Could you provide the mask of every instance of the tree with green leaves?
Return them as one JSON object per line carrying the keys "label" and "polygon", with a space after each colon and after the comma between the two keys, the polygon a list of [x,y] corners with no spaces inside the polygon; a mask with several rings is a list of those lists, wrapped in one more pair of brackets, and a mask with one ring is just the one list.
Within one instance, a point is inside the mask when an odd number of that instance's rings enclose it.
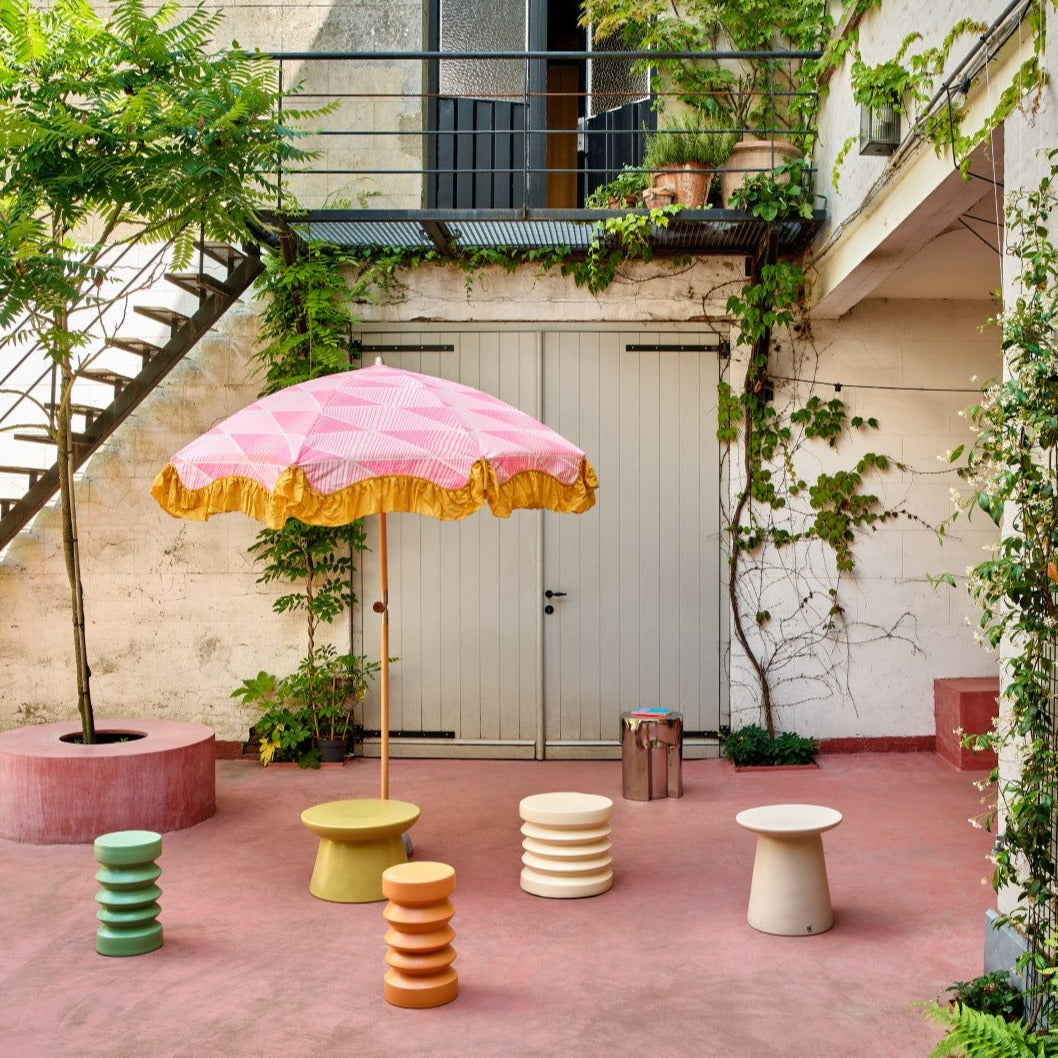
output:
{"label": "tree with green leaves", "polygon": [[[778,123],[801,135],[806,147],[810,139],[815,109],[815,62],[798,60],[782,63],[762,56],[720,60],[704,54],[717,51],[766,52],[777,50],[809,51],[824,47],[835,25],[823,0],[582,0],[581,25],[590,25],[598,38],[611,38],[634,50],[670,53],[670,57],[653,60],[648,67],[659,72],[662,96],[690,108],[705,125],[740,132],[772,128]],[[672,58],[671,53],[699,53],[697,58]]]}
{"label": "tree with green leaves", "polygon": [[79,712],[84,742],[95,741],[77,534],[70,420],[72,386],[91,353],[93,310],[106,307],[107,265],[115,249],[170,243],[172,267],[187,266],[197,237],[236,243],[250,241],[260,232],[258,210],[276,199],[275,175],[279,167],[308,156],[296,146],[293,127],[282,122],[274,71],[266,57],[212,44],[221,16],[197,6],[188,10],[171,1],[150,13],[140,0],[123,0],[105,15],[83,0],[59,0],[42,10],[25,0],[0,0],[0,329],[5,332],[0,348],[34,340],[57,366],[60,380],[54,405],[48,409],[49,428],[57,446],[64,552],[70,584]]}

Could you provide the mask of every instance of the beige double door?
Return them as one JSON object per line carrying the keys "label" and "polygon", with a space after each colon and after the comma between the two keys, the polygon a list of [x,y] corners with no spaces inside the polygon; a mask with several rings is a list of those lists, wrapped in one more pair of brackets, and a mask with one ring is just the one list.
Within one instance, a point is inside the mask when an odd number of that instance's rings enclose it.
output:
{"label": "beige double door", "polygon": [[[716,395],[720,364],[707,335],[671,332],[565,331],[440,331],[363,333],[365,363],[380,354],[389,365],[455,379],[490,392],[537,416],[585,450],[601,479],[595,508],[581,516],[516,510],[506,521],[483,511],[462,521],[445,523],[411,514],[388,517],[391,636],[391,752],[395,755],[530,757],[614,756],[619,751],[619,713],[642,704],[680,709],[687,732],[716,732],[727,720],[726,688],[722,676],[722,602]],[[369,608],[378,595],[373,551],[364,556],[361,586],[364,650],[377,656],[378,621]],[[365,727],[378,728],[377,694],[366,703]],[[369,520],[369,544],[374,545],[376,526]]]}

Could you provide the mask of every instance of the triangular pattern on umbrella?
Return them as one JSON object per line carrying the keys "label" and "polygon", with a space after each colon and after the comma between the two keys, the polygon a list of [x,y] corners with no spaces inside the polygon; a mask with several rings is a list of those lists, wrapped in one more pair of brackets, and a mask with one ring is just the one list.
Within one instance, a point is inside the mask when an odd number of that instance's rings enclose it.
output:
{"label": "triangular pattern on umbrella", "polygon": [[377,365],[302,383],[262,398],[224,421],[176,453],[157,478],[151,491],[163,508],[180,517],[202,519],[223,511],[241,510],[278,528],[289,516],[320,524],[337,524],[378,511],[415,511],[443,518],[462,518],[487,502],[500,517],[521,506],[580,512],[592,507],[597,479],[583,452],[531,416],[493,396],[452,381]]}

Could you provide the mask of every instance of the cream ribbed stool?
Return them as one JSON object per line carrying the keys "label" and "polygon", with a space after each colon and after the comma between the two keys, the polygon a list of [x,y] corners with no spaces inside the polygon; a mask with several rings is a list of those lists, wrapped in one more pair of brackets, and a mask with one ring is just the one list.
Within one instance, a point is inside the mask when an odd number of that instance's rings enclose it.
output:
{"label": "cream ribbed stool", "polygon": [[757,841],[747,918],[752,927],[764,933],[788,936],[810,935],[828,931],[834,924],[821,834],[842,822],[842,814],[832,808],[801,804],[776,804],[744,810],[735,817],[739,825],[757,834]]}
{"label": "cream ribbed stool", "polygon": [[610,798],[599,795],[570,792],[556,792],[528,796],[520,801],[523,841],[521,888],[534,895],[551,898],[573,898],[593,896],[612,888],[610,825],[613,804]]}

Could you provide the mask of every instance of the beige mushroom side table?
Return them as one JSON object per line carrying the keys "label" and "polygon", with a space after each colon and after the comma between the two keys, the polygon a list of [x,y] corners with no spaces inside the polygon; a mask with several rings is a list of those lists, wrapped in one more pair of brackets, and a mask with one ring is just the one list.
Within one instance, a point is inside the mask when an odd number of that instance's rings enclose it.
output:
{"label": "beige mushroom side table", "polygon": [[778,804],[747,809],[737,814],[736,823],[758,835],[747,917],[750,926],[764,933],[787,936],[811,935],[828,931],[834,923],[821,834],[842,822],[841,813],[829,807],[801,804]]}
{"label": "beige mushroom side table", "polygon": [[520,816],[522,820],[523,850],[520,884],[523,890],[537,896],[552,898],[574,898],[598,895],[612,888],[610,825],[613,801],[605,796],[573,792],[555,792],[528,796],[520,801]]}

